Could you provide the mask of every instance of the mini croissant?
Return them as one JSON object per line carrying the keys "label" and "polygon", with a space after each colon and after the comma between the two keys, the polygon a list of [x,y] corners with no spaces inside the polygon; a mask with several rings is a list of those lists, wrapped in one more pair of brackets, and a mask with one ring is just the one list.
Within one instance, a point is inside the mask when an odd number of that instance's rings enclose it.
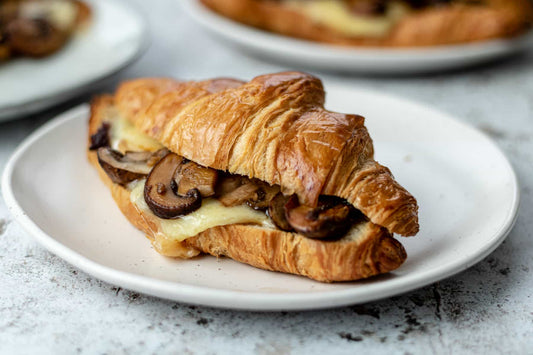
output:
{"label": "mini croissant", "polygon": [[[165,255],[191,257],[203,252],[218,256],[223,255],[260,268],[303,275],[321,281],[343,281],[359,279],[394,270],[406,259],[405,251],[391,233],[412,237],[419,231],[416,199],[395,181],[389,169],[374,161],[372,141],[361,116],[331,112],[324,109],[325,93],[320,79],[296,71],[259,76],[248,82],[225,78],[194,82],[184,82],[162,78],[139,79],[123,83],[113,97],[105,96],[94,101],[89,126],[89,159],[99,170],[101,177],[111,189],[116,202],[129,220],[148,235],[157,250]],[[214,205],[254,212],[256,217],[222,222],[189,236],[176,238],[170,225],[177,224],[182,232],[187,229],[184,225]],[[174,201],[187,201],[187,210],[167,208],[164,198]],[[148,168],[133,171],[130,163],[141,161],[141,156],[146,158]],[[128,122],[131,134],[118,133],[119,120]],[[126,140],[128,149],[119,149]],[[131,152],[132,147],[147,153]],[[224,215],[226,210],[218,210],[217,215]]]}

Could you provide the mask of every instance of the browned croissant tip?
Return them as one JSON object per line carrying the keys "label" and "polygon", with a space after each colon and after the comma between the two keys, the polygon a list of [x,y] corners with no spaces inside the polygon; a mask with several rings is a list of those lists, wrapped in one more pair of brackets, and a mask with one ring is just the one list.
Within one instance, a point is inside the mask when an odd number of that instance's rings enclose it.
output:
{"label": "browned croissant tip", "polygon": [[391,223],[392,227],[389,229],[393,232],[405,237],[415,236],[419,232],[419,228],[418,207],[416,200],[413,198],[411,203],[405,205],[403,209],[398,210],[396,214],[397,214],[401,217],[393,224]]}
{"label": "browned croissant tip", "polygon": [[407,254],[403,246],[395,239],[391,237],[382,237],[379,242],[375,245],[376,255],[374,259],[376,263],[377,274],[386,273],[396,269],[406,260]]}

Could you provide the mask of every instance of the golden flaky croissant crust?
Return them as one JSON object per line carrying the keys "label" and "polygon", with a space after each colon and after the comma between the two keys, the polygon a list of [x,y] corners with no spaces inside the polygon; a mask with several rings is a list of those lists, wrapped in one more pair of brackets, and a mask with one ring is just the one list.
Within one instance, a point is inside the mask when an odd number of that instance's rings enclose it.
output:
{"label": "golden flaky croissant crust", "polygon": [[218,79],[196,82],[179,82],[168,79],[139,79],[122,84],[116,93],[115,102],[122,115],[134,123],[137,128],[157,140],[176,153],[205,166],[255,178],[280,186],[285,193],[296,193],[303,204],[314,205],[321,194],[333,195],[345,198],[377,225],[383,226],[393,233],[410,236],[419,231],[416,199],[396,182],[388,169],[373,160],[373,145],[361,116],[331,112],[324,109],[325,92],[320,80],[308,74],[297,72],[285,72],[260,76],[246,83],[231,79]]}
{"label": "golden flaky croissant crust", "polygon": [[198,0],[216,12],[241,23],[276,33],[308,40],[342,45],[408,47],[463,43],[515,36],[526,31],[530,27],[533,20],[533,8],[530,0],[485,0],[468,3],[467,1],[438,6],[431,6],[408,13],[394,25],[386,35],[379,37],[349,36],[334,29],[321,24],[303,14],[283,5],[281,1],[271,0]]}
{"label": "golden flaky croissant crust", "polygon": [[[404,262],[407,256],[403,246],[384,229],[368,221],[361,221],[351,233],[336,241],[323,241],[311,239],[298,234],[259,226],[238,224],[214,227],[182,242],[161,239],[161,229],[157,217],[138,208],[130,201],[130,190],[112,182],[99,164],[96,152],[88,150],[89,161],[98,171],[100,177],[109,188],[116,203],[127,219],[150,238],[156,250],[164,255],[191,258],[202,252],[217,256],[227,256],[237,261],[249,264],[259,268],[301,275],[320,281],[330,282],[335,281],[347,281],[365,278],[394,270]],[[111,96],[103,96],[93,101],[88,133],[89,137],[96,132],[106,118],[116,116],[115,101]],[[160,88],[172,81],[159,80]],[[153,94],[139,95],[140,101]]]}

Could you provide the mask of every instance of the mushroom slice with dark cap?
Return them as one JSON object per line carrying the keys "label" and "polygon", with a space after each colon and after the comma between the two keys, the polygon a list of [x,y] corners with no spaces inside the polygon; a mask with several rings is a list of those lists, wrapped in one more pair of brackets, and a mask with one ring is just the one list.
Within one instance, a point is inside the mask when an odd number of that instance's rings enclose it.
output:
{"label": "mushroom slice with dark cap", "polygon": [[218,176],[217,170],[205,167],[202,166],[191,161],[184,160],[177,169],[174,176],[175,181],[178,186],[177,194],[183,195],[194,188],[198,189],[202,197],[209,197],[215,195],[215,187],[217,182]]}
{"label": "mushroom slice with dark cap", "polygon": [[309,206],[300,205],[297,196],[293,194],[284,206],[286,219],[292,228],[297,232],[314,239],[321,239],[341,237],[348,231],[352,224],[355,208],[344,201],[338,198],[331,196],[320,196],[318,206],[314,208]]}
{"label": "mushroom slice with dark cap", "polygon": [[150,173],[153,165],[169,152],[165,148],[156,152],[127,152],[123,154],[108,147],[100,147],[97,151],[98,160],[100,165],[113,182],[123,186],[134,180],[144,177]]}
{"label": "mushroom slice with dark cap", "polygon": [[183,162],[183,158],[173,153],[169,153],[154,166],[146,181],[144,189],[144,199],[151,211],[157,216],[164,219],[172,219],[189,213],[201,207],[202,201],[200,191],[196,188],[192,188],[183,195],[178,194],[178,186],[174,180],[174,176],[177,170]]}

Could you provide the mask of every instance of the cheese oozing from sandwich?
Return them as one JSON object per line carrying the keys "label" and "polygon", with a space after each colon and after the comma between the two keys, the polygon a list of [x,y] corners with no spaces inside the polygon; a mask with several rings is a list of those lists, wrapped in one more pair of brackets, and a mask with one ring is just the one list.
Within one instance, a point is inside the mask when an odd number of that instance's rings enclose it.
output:
{"label": "cheese oozing from sandwich", "polygon": [[[213,227],[231,224],[254,224],[269,228],[275,228],[269,217],[263,212],[255,210],[246,205],[241,205],[229,207],[225,207],[222,203],[213,198],[207,198],[202,201],[202,206],[198,209],[188,214],[175,219],[163,219],[159,218],[159,222],[161,229],[166,237],[178,241],[182,241]],[[137,182],[131,191],[130,199],[132,203],[144,213],[152,213],[145,201],[143,192],[144,192],[145,179]]]}
{"label": "cheese oozing from sandwich", "polygon": [[386,36],[395,24],[408,13],[409,9],[405,4],[394,1],[388,3],[386,11],[384,15],[369,16],[361,15],[351,12],[347,4],[342,1],[322,0],[303,1],[301,0],[285,0],[284,5],[306,16],[317,23],[351,37],[381,37]]}
{"label": "cheese oozing from sandwich", "polygon": [[[268,228],[276,228],[265,212],[255,210],[247,205],[242,205],[227,207],[214,198],[207,198],[202,200],[202,204],[200,208],[186,215],[173,219],[163,219],[155,216],[146,203],[144,197],[144,191],[145,179],[132,181],[128,186],[131,203],[144,214],[149,214],[158,221],[163,235],[157,236],[154,245],[159,252],[166,255],[172,254],[169,250],[175,247],[172,243],[180,242],[213,227],[231,224],[253,224]],[[110,131],[111,148],[124,152],[130,150],[144,150],[153,151],[163,148],[160,143],[136,129],[130,122],[117,114],[110,121],[111,126]]]}

